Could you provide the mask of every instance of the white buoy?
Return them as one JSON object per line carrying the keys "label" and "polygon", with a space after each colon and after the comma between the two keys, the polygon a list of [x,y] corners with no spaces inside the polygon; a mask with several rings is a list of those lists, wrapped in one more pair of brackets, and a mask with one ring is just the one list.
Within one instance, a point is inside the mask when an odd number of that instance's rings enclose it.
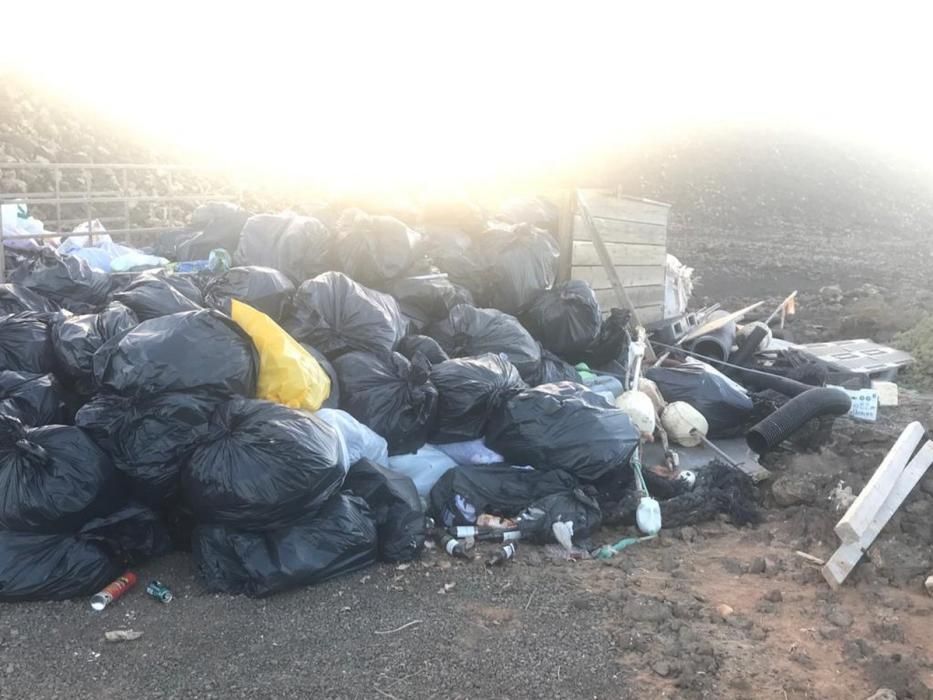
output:
{"label": "white buoy", "polygon": [[653,402],[645,393],[630,390],[625,392],[618,397],[615,402],[616,407],[624,411],[629,417],[640,432],[650,436],[654,434],[656,423],[656,416]]}
{"label": "white buoy", "polygon": [[685,447],[697,447],[703,442],[699,437],[691,432],[695,430],[706,437],[709,428],[708,423],[701,413],[687,403],[679,401],[668,404],[661,416],[661,423],[669,438],[678,444]]}

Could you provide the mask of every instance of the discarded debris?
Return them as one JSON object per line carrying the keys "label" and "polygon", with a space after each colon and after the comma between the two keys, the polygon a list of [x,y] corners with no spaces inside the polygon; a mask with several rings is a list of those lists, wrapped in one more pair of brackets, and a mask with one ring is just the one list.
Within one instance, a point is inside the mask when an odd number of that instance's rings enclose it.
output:
{"label": "discarded debris", "polygon": [[105,640],[112,643],[137,640],[143,636],[143,632],[130,629],[125,630],[114,630],[105,632]]}
{"label": "discarded debris", "polygon": [[416,619],[402,625],[396,628],[389,630],[382,631],[376,630],[374,633],[378,635],[385,635],[394,634],[408,628],[422,623],[422,620]]}

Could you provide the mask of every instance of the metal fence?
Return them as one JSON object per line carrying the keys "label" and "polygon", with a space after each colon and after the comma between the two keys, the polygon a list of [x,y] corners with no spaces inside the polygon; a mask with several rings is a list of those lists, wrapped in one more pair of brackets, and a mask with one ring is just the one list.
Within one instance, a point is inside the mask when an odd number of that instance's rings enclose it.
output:
{"label": "metal fence", "polygon": [[[54,163],[0,163],[2,171],[37,171],[51,173],[52,183],[46,191],[16,192],[0,192],[0,204],[24,204],[30,210],[37,206],[43,210],[43,223],[46,234],[16,236],[18,240],[56,238],[70,234],[73,226],[86,221],[90,238],[95,234],[93,223],[96,219],[107,227],[107,235],[124,239],[156,235],[179,230],[182,226],[171,224],[182,203],[196,204],[219,200],[242,202],[242,189],[233,186],[214,189],[221,177],[209,168],[185,165]],[[142,204],[161,204],[163,226],[133,226],[131,216],[134,208]],[[139,193],[130,179],[130,174],[143,172],[162,180],[155,189],[158,193]],[[79,173],[84,181],[84,188],[80,190],[63,189],[62,180],[65,173]],[[94,175],[97,171],[118,182],[116,188],[98,190],[93,187]],[[3,209],[0,205],[0,251],[4,251]],[[5,282],[5,255],[0,254],[0,283]],[[179,187],[179,179],[194,180],[197,184],[192,187],[192,183]],[[191,189],[199,189],[208,181],[207,191],[192,194]],[[64,216],[69,210],[73,214],[75,210],[82,211],[82,216]]]}

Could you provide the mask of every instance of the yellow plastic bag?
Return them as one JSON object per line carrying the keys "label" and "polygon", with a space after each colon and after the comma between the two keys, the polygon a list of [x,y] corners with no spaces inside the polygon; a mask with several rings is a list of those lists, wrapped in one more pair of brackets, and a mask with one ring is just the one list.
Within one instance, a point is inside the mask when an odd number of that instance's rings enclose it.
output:
{"label": "yellow plastic bag", "polygon": [[274,401],[293,408],[316,411],[330,395],[330,379],[315,358],[267,315],[235,299],[231,303],[231,317],[252,339],[260,356],[260,366],[257,392],[258,398]]}

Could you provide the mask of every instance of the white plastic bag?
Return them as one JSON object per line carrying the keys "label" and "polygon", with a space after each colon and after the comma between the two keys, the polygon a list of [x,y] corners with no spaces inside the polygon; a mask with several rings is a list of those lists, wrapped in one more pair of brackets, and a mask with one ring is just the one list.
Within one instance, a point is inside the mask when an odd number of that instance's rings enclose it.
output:
{"label": "white plastic bag", "polygon": [[426,498],[437,481],[449,470],[457,466],[456,462],[435,446],[425,445],[415,453],[389,457],[389,469],[409,476],[414,483],[419,495]]}
{"label": "white plastic bag", "polygon": [[504,457],[486,446],[482,438],[476,440],[436,445],[436,447],[460,465],[483,465],[505,463]]}
{"label": "white plastic bag", "polygon": [[361,459],[365,458],[381,466],[389,466],[388,448],[386,440],[358,421],[350,414],[342,410],[322,408],[313,414],[326,422],[338,432],[346,446],[348,463],[347,469]]}

